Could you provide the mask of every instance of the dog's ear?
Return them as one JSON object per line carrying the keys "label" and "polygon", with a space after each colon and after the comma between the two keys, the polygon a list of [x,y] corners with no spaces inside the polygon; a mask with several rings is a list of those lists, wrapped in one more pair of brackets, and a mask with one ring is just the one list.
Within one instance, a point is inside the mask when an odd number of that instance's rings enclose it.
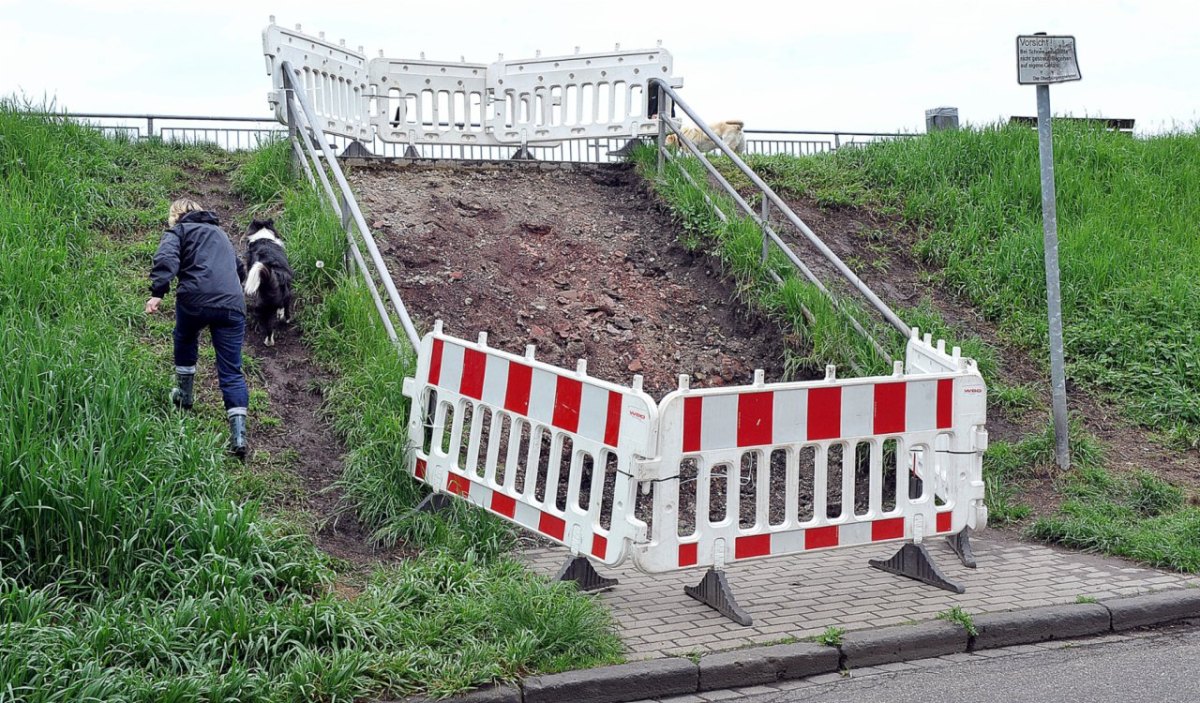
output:
{"label": "dog's ear", "polygon": [[263,229],[268,229],[274,232],[274,224],[273,219],[264,219],[266,220],[253,219],[248,230],[251,234]]}

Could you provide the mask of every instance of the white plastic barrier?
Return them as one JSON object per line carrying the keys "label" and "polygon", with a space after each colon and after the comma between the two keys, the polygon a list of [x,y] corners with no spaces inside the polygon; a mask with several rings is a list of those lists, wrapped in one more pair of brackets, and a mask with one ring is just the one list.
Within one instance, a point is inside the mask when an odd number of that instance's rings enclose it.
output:
{"label": "white plastic barrier", "polygon": [[366,58],[364,53],[351,51],[344,46],[325,41],[323,37],[313,37],[302,33],[298,24],[295,30],[288,30],[271,22],[262,32],[267,73],[272,76],[274,89],[268,97],[277,119],[286,124],[286,102],[283,98],[282,64],[287,61],[296,73],[297,82],[305,87],[310,102],[321,121],[319,128],[325,132],[367,141],[373,138],[368,106],[369,90]]}
{"label": "white plastic barrier", "polygon": [[371,59],[368,68],[370,82],[374,89],[372,117],[376,135],[384,141],[413,144],[492,144],[496,143],[485,130],[489,112],[494,110],[488,98],[486,84],[487,64],[445,63],[422,60],[381,58]]}
{"label": "white plastic barrier", "polygon": [[623,561],[631,544],[645,540],[645,525],[632,517],[636,485],[633,473],[635,459],[650,455],[657,443],[657,409],[652,399],[637,387],[627,388],[586,376],[583,361],[574,373],[534,360],[531,346],[523,357],[487,347],[485,333],[475,344],[443,334],[440,321],[421,342],[415,379],[406,379],[405,394],[413,399],[409,431],[416,445],[410,465],[411,475],[440,492],[455,495],[600,562],[612,565]]}
{"label": "white plastic barrier", "polygon": [[657,120],[647,117],[648,80],[653,77],[666,78],[674,85],[683,85],[674,75],[671,53],[661,48],[626,50],[495,62],[490,64],[379,57],[368,62],[360,47],[357,53],[314,36],[276,26],[273,21],[262,33],[267,70],[275,86],[269,98],[278,120],[287,123],[286,102],[282,96],[281,63],[289,62],[323,123],[313,127],[370,144],[377,138],[388,143],[482,146],[554,146],[565,140],[657,134]]}
{"label": "white plastic barrier", "polygon": [[498,103],[489,123],[501,143],[545,142],[571,138],[648,135],[657,133],[657,122],[647,116],[647,80],[652,77],[669,78],[673,76],[673,59],[668,51],[656,48],[517,60],[497,61],[487,68],[487,89]]}
{"label": "white plastic barrier", "polygon": [[986,521],[981,455],[986,447],[986,389],[973,361],[947,355],[914,338],[909,350],[953,370],[858,379],[690,390],[685,387],[667,396],[660,405],[660,459],[642,475],[657,473],[650,542],[635,546],[633,554],[640,569],[654,573],[701,565],[721,569],[726,562],[869,543],[908,540],[919,542],[925,536],[954,534]]}

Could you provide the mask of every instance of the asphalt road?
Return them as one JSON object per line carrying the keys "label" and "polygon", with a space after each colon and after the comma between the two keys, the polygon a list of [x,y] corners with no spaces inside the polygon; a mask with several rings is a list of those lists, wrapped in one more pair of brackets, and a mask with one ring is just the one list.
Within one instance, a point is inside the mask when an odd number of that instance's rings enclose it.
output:
{"label": "asphalt road", "polygon": [[737,703],[919,703],[1200,703],[1200,627],[1170,629],[1129,641],[1081,643],[1075,646],[959,663],[937,661],[919,669],[843,679],[796,690],[739,698]]}

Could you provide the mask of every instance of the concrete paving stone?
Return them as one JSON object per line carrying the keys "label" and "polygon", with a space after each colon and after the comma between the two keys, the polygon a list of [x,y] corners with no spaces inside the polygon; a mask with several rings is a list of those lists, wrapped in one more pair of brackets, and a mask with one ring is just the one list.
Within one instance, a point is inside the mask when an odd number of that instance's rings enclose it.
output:
{"label": "concrete paving stone", "polygon": [[697,694],[703,701],[716,701],[734,699],[742,697],[738,692],[731,690],[718,690]]}
{"label": "concrete paving stone", "polygon": [[652,702],[645,702],[648,703],[704,703],[706,700],[695,694],[686,694],[684,695],[665,698]]}

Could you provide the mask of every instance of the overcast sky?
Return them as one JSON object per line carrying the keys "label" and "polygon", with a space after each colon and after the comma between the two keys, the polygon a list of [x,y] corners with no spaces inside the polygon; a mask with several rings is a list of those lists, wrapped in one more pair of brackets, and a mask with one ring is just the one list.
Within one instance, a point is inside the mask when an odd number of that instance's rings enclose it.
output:
{"label": "overcast sky", "polygon": [[0,96],[21,92],[40,101],[44,95],[73,111],[267,115],[265,74],[260,31],[273,13],[279,23],[367,47],[368,56],[415,57],[424,50],[429,58],[491,62],[502,52],[509,58],[572,53],[576,45],[584,51],[654,46],[657,39],[674,54],[676,73],[687,81],[681,94],[707,119],[742,118],[749,128],[888,131],[922,129],[926,107],[956,106],[964,122],[983,123],[1017,114],[1034,114],[1034,88],[1016,85],[1015,35],[1044,31],[1077,36],[1082,81],[1051,88],[1055,113],[1136,118],[1140,132],[1195,125],[1200,117],[1200,11],[1193,2],[1068,2],[1064,0],[971,2],[841,0],[837,2],[735,0],[708,2],[467,0],[375,3],[252,0],[192,2],[137,0],[0,0]]}

